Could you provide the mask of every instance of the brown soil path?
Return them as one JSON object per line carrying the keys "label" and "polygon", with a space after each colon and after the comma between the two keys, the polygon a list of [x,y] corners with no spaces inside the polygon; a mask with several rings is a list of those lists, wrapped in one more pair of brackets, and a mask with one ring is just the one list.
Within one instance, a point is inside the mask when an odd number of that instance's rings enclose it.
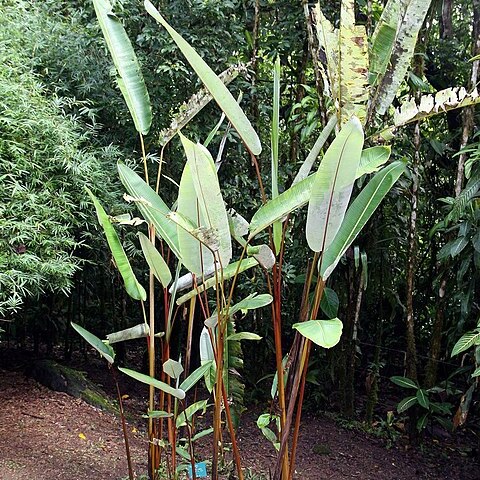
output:
{"label": "brown soil path", "polygon": [[[120,424],[115,415],[100,410],[65,394],[51,391],[18,372],[8,372],[0,370],[0,480],[117,480],[127,476],[125,453]],[[132,457],[138,461],[135,466],[138,471],[144,470],[144,443],[139,434],[131,433]]]}
{"label": "brown soil path", "polygon": [[[51,391],[20,373],[0,370],[0,480],[119,480],[128,476],[119,421],[113,414],[104,412],[65,394]],[[295,479],[310,480],[331,479],[338,480],[349,479],[374,480],[430,479],[469,480],[480,479],[480,468],[470,459],[462,458],[455,448],[439,450],[435,455],[425,456],[398,448],[385,449],[383,442],[360,432],[345,431],[332,420],[323,417],[317,418],[306,415],[302,424]],[[255,424],[257,414],[250,412],[244,415],[239,432],[239,441],[245,466],[266,474],[274,464],[274,448],[262,436]],[[144,436],[130,424],[133,459],[136,473],[145,473],[146,443]]]}

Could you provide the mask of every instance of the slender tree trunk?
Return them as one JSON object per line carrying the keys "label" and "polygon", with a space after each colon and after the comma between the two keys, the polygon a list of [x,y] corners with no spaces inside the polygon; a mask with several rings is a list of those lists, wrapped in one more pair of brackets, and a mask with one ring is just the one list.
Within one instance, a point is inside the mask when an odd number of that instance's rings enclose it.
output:
{"label": "slender tree trunk", "polygon": [[[348,300],[345,318],[342,345],[342,357],[340,369],[340,386],[342,410],[344,415],[348,417],[353,417],[353,375],[350,369],[351,367],[352,357],[356,354],[351,350],[354,349],[353,343],[355,316],[356,292],[355,270],[352,260],[348,260]],[[349,249],[350,253],[353,250]]]}
{"label": "slender tree trunk", "polygon": [[[462,137],[460,149],[463,149],[467,144],[473,130],[474,124],[474,119],[475,107],[471,106],[465,108],[462,112]],[[480,54],[480,0],[473,0],[473,24],[472,28],[473,34],[472,57],[476,56]],[[457,174],[455,188],[455,196],[458,196],[462,190],[463,184],[465,166],[466,154],[462,153],[459,157],[457,168]],[[470,80],[470,90],[474,89],[477,86],[480,63],[479,59],[472,62],[472,68]]]}
{"label": "slender tree trunk", "polygon": [[[435,385],[437,378],[438,362],[441,351],[441,344],[447,301],[446,292],[450,269],[450,266],[444,264],[440,282],[434,322],[430,345],[429,359],[426,371],[426,387],[430,388]],[[473,131],[475,106],[463,108],[462,115],[462,132],[460,144],[460,150],[466,147]],[[480,53],[480,0],[473,0],[473,24],[472,29],[473,33],[472,52],[472,58]],[[449,39],[453,34],[451,17],[452,11],[451,0],[444,0],[442,11],[442,36]],[[459,157],[454,188],[454,196],[457,197],[462,191],[465,172],[466,153],[462,153]],[[477,60],[472,63],[472,70],[468,89],[472,90],[477,85],[480,60]]]}
{"label": "slender tree trunk", "polygon": [[309,4],[307,0],[302,0],[306,21],[309,48],[314,69],[316,89],[318,97],[319,107],[319,117],[320,115],[322,125],[325,126],[328,120],[325,106],[324,95],[324,83],[321,70],[320,57],[318,46],[318,42],[314,25],[313,14],[309,7]]}
{"label": "slender tree trunk", "polygon": [[419,123],[415,123],[414,140],[415,152],[412,170],[412,183],[410,195],[410,199],[411,209],[409,221],[408,247],[406,283],[407,288],[406,295],[406,341],[407,345],[406,352],[406,376],[416,381],[417,379],[417,365],[414,308],[414,291],[415,285],[414,281],[416,266],[417,242],[417,215],[419,178],[420,146],[421,136]]}

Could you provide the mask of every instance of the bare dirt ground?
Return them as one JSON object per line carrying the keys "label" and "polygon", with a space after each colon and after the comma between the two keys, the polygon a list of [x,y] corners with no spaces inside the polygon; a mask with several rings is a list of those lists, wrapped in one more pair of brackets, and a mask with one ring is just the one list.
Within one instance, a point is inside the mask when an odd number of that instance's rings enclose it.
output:
{"label": "bare dirt ground", "polygon": [[[128,477],[120,424],[114,414],[104,412],[66,394],[51,391],[25,376],[22,371],[0,370],[0,480],[118,480]],[[480,469],[473,459],[462,457],[456,448],[444,444],[441,450],[425,455],[399,447],[387,450],[381,440],[360,432],[343,430],[331,419],[306,415],[302,425],[295,478],[308,480],[325,479],[413,479],[480,479]],[[239,441],[245,466],[268,475],[269,469],[274,466],[274,449],[262,436],[255,424],[257,412],[247,412],[243,418],[239,433]],[[144,473],[147,443],[143,432],[141,412],[137,412],[138,425],[135,420],[129,426],[134,467],[137,474]],[[137,410],[143,401],[141,392],[139,400],[130,400]]]}

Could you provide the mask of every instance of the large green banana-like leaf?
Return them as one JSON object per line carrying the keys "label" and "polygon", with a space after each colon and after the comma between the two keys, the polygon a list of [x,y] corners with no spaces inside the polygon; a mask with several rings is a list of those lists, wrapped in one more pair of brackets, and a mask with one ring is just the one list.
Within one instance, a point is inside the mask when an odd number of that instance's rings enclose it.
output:
{"label": "large green banana-like leaf", "polygon": [[[258,261],[254,258],[251,257],[241,260],[240,267],[238,261],[228,265],[222,272],[222,277],[224,281],[228,280],[235,276],[238,269],[238,273],[242,273],[248,269],[258,265]],[[176,300],[177,305],[180,305],[191,299],[193,297],[212,287],[216,285],[216,278],[212,277],[205,281],[205,282],[181,297]]]}
{"label": "large green banana-like leaf", "polygon": [[340,340],[343,328],[343,323],[337,318],[329,320],[311,320],[294,324],[293,328],[299,331],[299,333],[321,347],[326,348],[331,348],[337,344]]}
{"label": "large green banana-like leaf", "polygon": [[[189,229],[182,228],[179,224],[177,228],[178,241],[184,265],[188,270],[197,276],[201,277],[212,270],[214,265],[214,257],[211,251],[190,233]],[[199,205],[194,184],[190,162],[187,162],[183,170],[179,188],[177,213],[189,219],[193,223],[193,227],[197,228],[205,224],[205,220],[202,217],[199,210]]]}
{"label": "large green banana-like leaf", "polygon": [[[278,56],[274,68],[273,108],[271,132],[271,166],[272,188],[272,199],[278,197],[278,172],[279,150],[279,121],[280,99],[280,76],[281,74],[280,59]],[[279,221],[273,223],[273,241],[275,249],[275,253],[278,254],[280,250],[282,234],[282,223]]]}
{"label": "large green banana-like leaf", "polygon": [[359,166],[357,170],[356,177],[358,178],[363,175],[375,172],[384,164],[389,160],[391,153],[391,146],[375,146],[363,150]]}
{"label": "large green banana-like leaf", "polygon": [[371,84],[375,83],[378,77],[383,75],[387,69],[395,39],[396,27],[389,24],[380,22],[377,27],[377,34],[371,46],[369,55],[370,63],[369,71],[371,76],[370,80]]}
{"label": "large green banana-like leaf", "polygon": [[124,164],[118,163],[118,170],[120,179],[127,191],[136,201],[136,205],[144,219],[155,226],[155,232],[157,236],[165,241],[177,258],[181,259],[180,249],[178,245],[177,228],[175,223],[168,219],[167,215],[170,213],[170,210],[160,197],[155,192],[142,178],[131,169]]}
{"label": "large green banana-like leaf", "polygon": [[150,240],[143,233],[139,232],[139,237],[141,245],[142,250],[145,258],[151,270],[157,279],[162,285],[165,289],[171,281],[172,276],[168,266],[161,255]]}
{"label": "large green banana-like leaf", "polygon": [[[275,221],[283,218],[293,211],[305,205],[310,199],[310,192],[315,179],[315,174],[313,174],[293,185],[274,200],[269,201],[257,210],[252,219],[249,226],[250,234],[249,238],[251,239],[257,234],[265,229]],[[369,170],[374,171],[389,159],[385,152],[390,151],[390,147],[372,147],[362,151],[360,163],[355,175],[355,179],[359,178]]]}
{"label": "large green banana-like leaf", "polygon": [[325,281],[332,272],[347,249],[355,239],[364,226],[376,209],[406,168],[403,162],[397,161],[387,166],[377,173],[351,204],[347,212],[340,228],[330,247],[325,250],[321,258],[320,273]]}
{"label": "large green banana-like leaf", "polygon": [[145,0],[145,8],[150,15],[166,29],[185,57],[220,107],[225,113],[231,123],[237,131],[247,147],[253,155],[259,155],[261,151],[261,146],[259,138],[248,119],[230,92],[219,78],[206,63],[181,35],[169,25],[154,6],[149,0]]}
{"label": "large green banana-like leaf", "polygon": [[294,185],[274,199],[269,201],[259,208],[252,218],[249,227],[250,232],[249,239],[251,239],[257,234],[275,222],[281,219],[291,212],[307,203],[310,198],[310,193],[315,175],[311,176]]}
{"label": "large green banana-like leaf", "polygon": [[117,72],[117,81],[133,119],[137,131],[143,134],[147,134],[150,128],[152,119],[152,114],[149,96],[141,71],[140,66],[130,41],[121,22],[112,10],[112,6],[108,0],[93,0],[95,10],[103,35],[105,39]]}
{"label": "large green banana-like leaf", "polygon": [[[378,114],[383,115],[391,104],[407,72],[413,55],[419,32],[425,19],[426,15],[432,0],[389,0],[385,8],[387,14],[380,20],[377,35],[373,44],[380,40],[380,29],[383,24],[389,25],[392,28],[396,28],[396,34],[389,63],[384,75],[378,82],[378,86],[375,93],[370,108],[376,111]],[[390,41],[388,36],[384,41]]]}
{"label": "large green banana-like leaf", "polygon": [[325,126],[299,170],[292,183],[292,186],[303,180],[308,177],[312,167],[319,155],[321,150],[326,142],[331,133],[337,124],[337,118],[334,114],[328,121],[326,126]]}
{"label": "large green banana-like leaf", "polygon": [[[255,291],[255,293],[251,294],[236,304],[229,307],[228,312],[228,316],[233,316],[239,311],[245,312],[248,310],[252,310],[260,308],[265,306],[269,304],[273,301],[273,297],[268,294],[262,294],[258,295]],[[218,313],[214,311],[214,314],[205,321],[205,325],[212,329],[217,323],[218,319]],[[226,315],[226,309],[223,313],[223,315]]]}
{"label": "large green banana-like leaf", "polygon": [[109,247],[122,278],[127,292],[131,297],[137,300],[146,300],[146,292],[140,283],[138,282],[116,232],[110,221],[108,216],[100,203],[90,190],[87,187],[87,191],[94,204],[99,222],[103,228]]}
{"label": "large green banana-like leaf", "polygon": [[353,115],[359,118],[363,124],[366,116],[366,105],[369,97],[368,68],[368,42],[365,27],[355,25],[354,6],[354,0],[343,0],[342,3],[339,36],[340,65],[339,74],[339,95],[338,100],[340,112],[340,120],[342,124],[349,120]]}
{"label": "large green banana-like leaf", "polygon": [[341,130],[327,151],[315,175],[314,182],[311,189],[306,226],[306,236],[309,247],[316,252],[322,251],[330,245],[342,223],[352,192],[356,171],[360,161],[364,138],[361,122],[354,116]]}
{"label": "large green banana-like leaf", "polygon": [[107,360],[110,364],[114,364],[115,353],[112,347],[107,343],[105,343],[93,334],[79,325],[73,322],[71,322],[72,327],[94,348],[96,349],[99,354]]}
{"label": "large green banana-like leaf", "polygon": [[167,384],[156,379],[152,377],[135,371],[127,368],[118,367],[120,371],[140,382],[150,385],[172,396],[181,400],[185,399],[185,391],[181,389],[174,388]]}
{"label": "large green banana-like leaf", "polygon": [[[193,185],[199,212],[200,227],[205,227],[213,230],[218,237],[218,255],[222,266],[226,267],[230,261],[232,256],[232,249],[230,231],[227,213],[221,192],[214,162],[208,150],[200,144],[195,144],[180,134],[180,137],[187,157],[187,161],[191,174],[188,179]],[[205,264],[209,266],[213,265],[213,257]],[[194,212],[194,208],[190,207],[185,207],[188,212]],[[200,276],[203,270],[193,272]]]}
{"label": "large green banana-like leaf", "polygon": [[[189,100],[181,105],[177,113],[174,115],[168,128],[162,130],[159,135],[159,141],[162,146],[167,144],[177,133],[181,129],[195,117],[213,98],[209,91],[204,86],[192,96]],[[233,81],[241,72],[246,72],[247,70],[245,64],[240,64],[229,67],[218,76],[224,84],[227,85]]]}
{"label": "large green banana-like leaf", "polygon": [[371,80],[376,80],[379,75],[382,76],[386,71],[390,59],[400,17],[404,13],[406,1],[394,0],[396,1],[388,1],[382,12],[381,16],[372,35],[370,53],[370,63],[369,72],[375,77]]}

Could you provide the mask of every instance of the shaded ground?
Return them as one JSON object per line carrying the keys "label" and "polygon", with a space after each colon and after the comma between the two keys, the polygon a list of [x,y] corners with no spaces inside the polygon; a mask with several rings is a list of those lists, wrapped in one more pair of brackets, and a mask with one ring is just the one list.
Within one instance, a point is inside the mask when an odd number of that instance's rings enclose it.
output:
{"label": "shaded ground", "polygon": [[[0,370],[0,480],[110,480],[118,480],[128,476],[119,422],[113,414],[104,412],[66,394],[50,391],[18,371]],[[350,478],[365,479],[480,479],[480,469],[472,459],[462,458],[454,446],[424,455],[399,448],[386,449],[383,442],[366,434],[342,429],[333,420],[323,417],[305,416],[302,426],[295,479],[327,479],[341,480]],[[274,451],[255,425],[257,414],[248,411],[243,419],[239,434],[239,441],[245,465],[255,471],[267,474],[274,462]],[[145,472],[146,441],[141,429],[141,417],[136,428],[130,425],[133,458],[137,474]],[[144,400],[140,398],[126,401],[136,408]]]}
{"label": "shaded ground", "polygon": [[[117,480],[127,475],[124,446],[119,423],[113,414],[104,412],[64,393],[54,392],[25,377],[22,373],[0,370],[0,480],[64,480],[68,479]],[[132,456],[136,461],[137,471],[143,470],[144,442],[139,434],[131,433]]]}

